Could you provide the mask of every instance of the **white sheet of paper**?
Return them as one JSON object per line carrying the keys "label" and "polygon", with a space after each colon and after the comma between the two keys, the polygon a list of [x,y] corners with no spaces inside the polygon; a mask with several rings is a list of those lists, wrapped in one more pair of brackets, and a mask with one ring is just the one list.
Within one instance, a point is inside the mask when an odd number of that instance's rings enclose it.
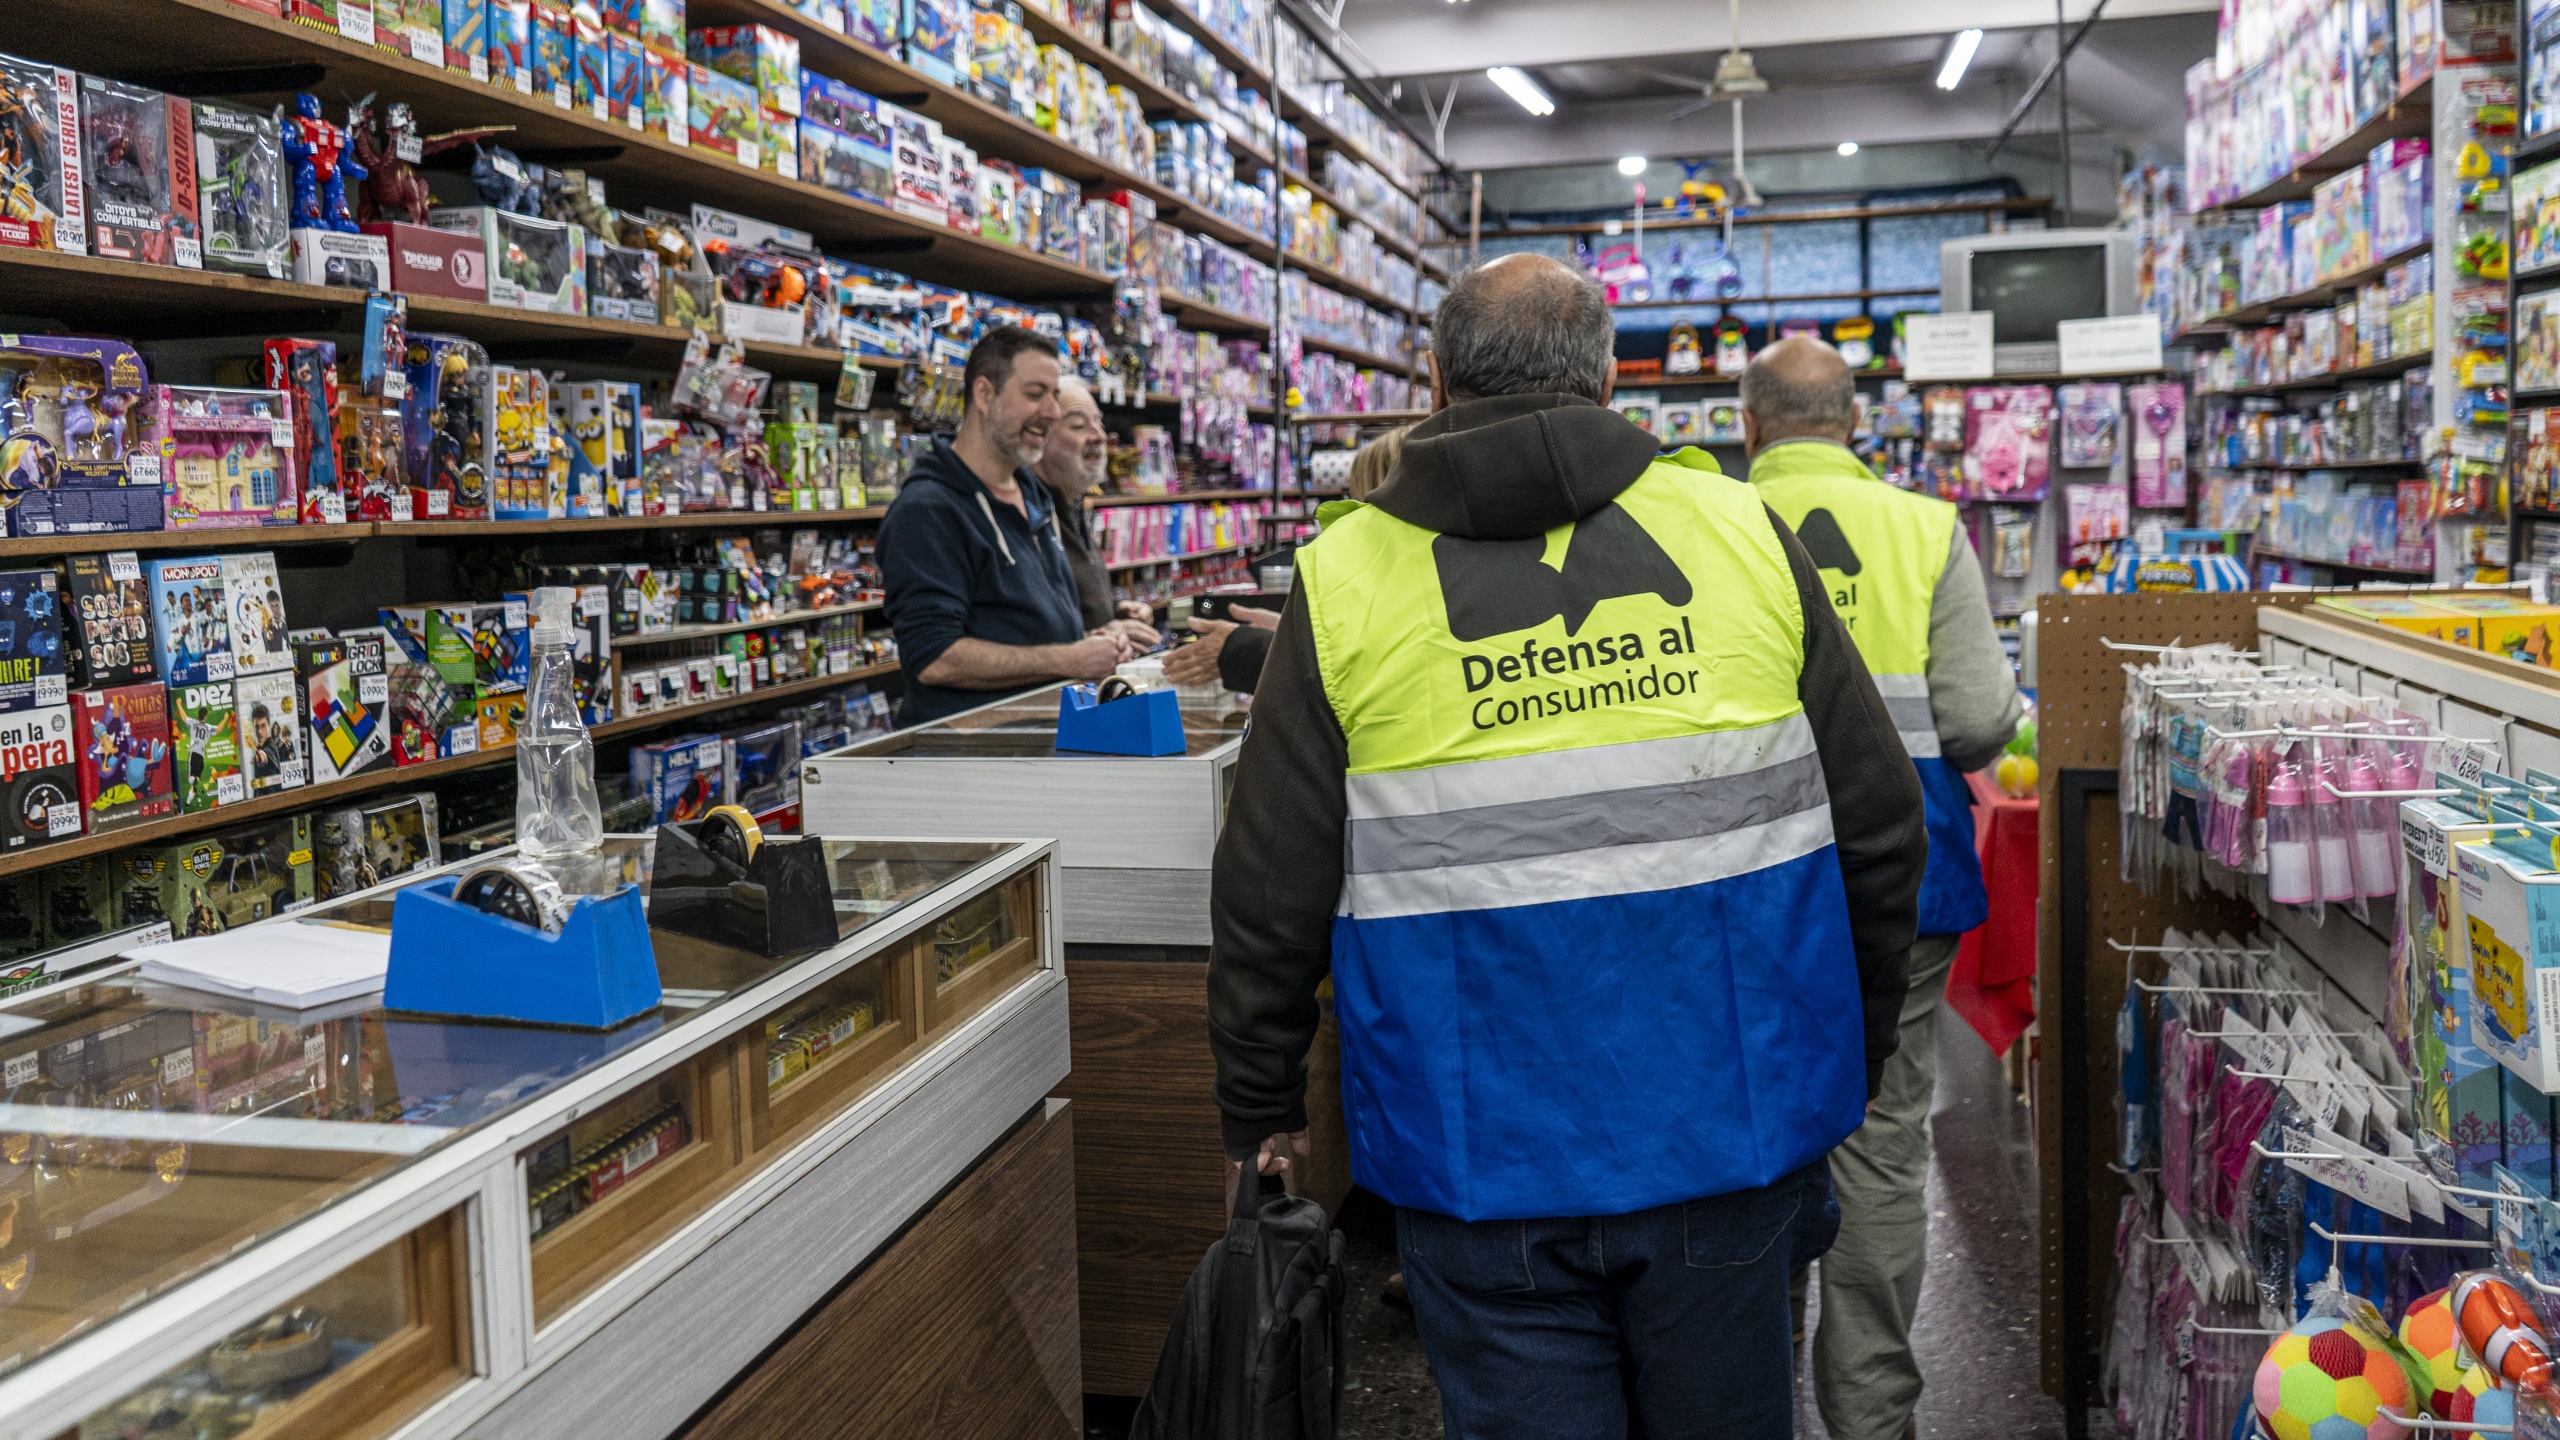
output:
{"label": "white sheet of paper", "polygon": [[387,976],[390,935],[323,925],[286,923],[259,925],[208,936],[134,947],[124,953],[143,962],[138,973],[142,978],[275,1005],[307,1008],[381,990]]}

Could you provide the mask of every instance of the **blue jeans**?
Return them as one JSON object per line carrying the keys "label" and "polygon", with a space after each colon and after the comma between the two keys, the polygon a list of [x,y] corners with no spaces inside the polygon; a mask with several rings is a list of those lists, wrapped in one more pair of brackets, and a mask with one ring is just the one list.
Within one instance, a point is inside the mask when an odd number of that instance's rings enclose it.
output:
{"label": "blue jeans", "polygon": [[1422,1342],[1442,1398],[1448,1440],[1757,1440],[1794,1434],[1789,1275],[1828,1249],[1840,1221],[1826,1160],[1819,1159],[1767,1186],[1611,1217],[1468,1222],[1421,1210],[1398,1209],[1398,1249]]}

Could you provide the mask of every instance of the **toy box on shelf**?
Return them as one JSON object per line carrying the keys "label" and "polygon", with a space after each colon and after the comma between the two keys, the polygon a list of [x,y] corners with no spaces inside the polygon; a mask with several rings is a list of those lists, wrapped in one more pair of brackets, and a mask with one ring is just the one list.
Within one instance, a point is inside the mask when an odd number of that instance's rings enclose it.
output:
{"label": "toy box on shelf", "polygon": [[157,91],[91,75],[81,76],[81,134],[92,252],[103,257],[201,269],[202,255],[197,220],[196,158],[189,102]]}
{"label": "toy box on shelf", "polygon": [[194,108],[197,186],[204,258],[206,266],[281,279],[289,273],[292,251],[286,207],[286,181],[278,122],[273,115],[215,102],[197,101]]}
{"label": "toy box on shelf", "polygon": [[519,214],[491,206],[437,207],[430,215],[430,224],[438,229],[479,235],[488,277],[488,299],[491,304],[569,315],[587,314],[587,234],[575,223]]}
{"label": "toy box on shelf", "polygon": [[233,528],[295,523],[298,511],[289,451],[297,438],[284,394],[275,391],[156,385],[146,394],[135,462],[138,469],[146,461],[159,471],[169,528]]}
{"label": "toy box on shelf", "polygon": [[0,95],[17,115],[23,172],[13,183],[10,204],[0,208],[0,244],[84,254],[88,248],[88,212],[82,148],[76,118],[79,109],[78,74],[74,70],[0,55]]}
{"label": "toy box on shelf", "polygon": [[133,349],[112,340],[64,336],[0,335],[0,491],[14,494],[8,518],[12,535],[39,536],[78,532],[161,529],[161,489],[156,476],[136,484],[128,458],[127,438],[148,377]]}

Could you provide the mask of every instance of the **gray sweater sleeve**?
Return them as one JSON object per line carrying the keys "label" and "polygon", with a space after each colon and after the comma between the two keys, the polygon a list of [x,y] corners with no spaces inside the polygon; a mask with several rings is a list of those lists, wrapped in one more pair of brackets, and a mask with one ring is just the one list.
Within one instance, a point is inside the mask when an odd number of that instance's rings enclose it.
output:
{"label": "gray sweater sleeve", "polygon": [[1961,772],[1972,772],[1992,763],[2017,730],[2024,712],[2011,668],[1995,631],[1982,573],[1963,525],[1955,527],[1952,552],[1933,594],[1930,633],[1930,655],[1926,673],[1935,724],[1943,757]]}

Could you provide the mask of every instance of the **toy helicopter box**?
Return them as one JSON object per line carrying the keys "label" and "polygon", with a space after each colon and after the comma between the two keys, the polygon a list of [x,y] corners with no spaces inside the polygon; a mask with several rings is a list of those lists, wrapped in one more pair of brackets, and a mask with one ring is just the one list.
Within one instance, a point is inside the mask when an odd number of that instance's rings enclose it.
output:
{"label": "toy helicopter box", "polygon": [[518,214],[488,206],[436,207],[429,215],[430,225],[440,230],[477,234],[480,238],[487,277],[489,303],[549,313],[583,315],[587,313],[586,265],[587,235],[579,224]]}
{"label": "toy helicopter box", "polygon": [[0,571],[0,713],[64,704],[67,697],[67,657],[58,573],[50,569]]}
{"label": "toy helicopter box", "polygon": [[82,832],[77,771],[77,756],[69,704],[0,714],[0,850],[14,850],[79,836]]}
{"label": "toy helicopter box", "polygon": [[80,747],[79,791],[88,833],[99,834],[177,813],[167,692],[157,681],[74,692],[72,699],[75,738]]}
{"label": "toy helicopter box", "polygon": [[0,244],[85,254],[88,247],[87,195],[79,133],[78,72],[0,54],[0,111],[10,112],[26,142],[23,177],[10,185],[0,208]]}
{"label": "toy helicopter box", "polygon": [[[2489,1056],[2546,1094],[2560,1090],[2560,1009],[2560,946],[2536,946],[2536,936],[2560,936],[2560,874],[2548,869],[2549,832],[2512,842],[2466,844],[2455,847],[2462,919],[2472,960],[2472,1027],[2474,1042]],[[2539,842],[2543,859],[2529,858],[2520,848]]]}

